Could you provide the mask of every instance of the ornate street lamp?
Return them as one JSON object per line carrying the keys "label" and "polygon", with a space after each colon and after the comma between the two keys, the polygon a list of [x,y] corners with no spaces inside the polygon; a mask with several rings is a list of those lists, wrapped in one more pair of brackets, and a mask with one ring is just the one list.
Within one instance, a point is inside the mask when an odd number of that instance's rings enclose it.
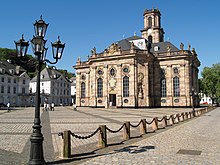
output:
{"label": "ornate street lamp", "polygon": [[[48,62],[51,64],[55,64],[57,63],[59,59],[61,59],[62,55],[65,45],[64,43],[61,43],[59,36],[57,41],[53,43],[52,42],[53,57],[55,60],[55,62],[50,62],[50,61],[46,59],[47,48],[45,47],[46,41],[44,38],[47,28],[49,24],[47,24],[42,20],[42,16],[41,16],[39,21],[36,21],[34,25],[35,33],[35,35],[31,41],[33,51],[37,59],[37,68],[36,66],[37,76],[36,97],[35,115],[33,128],[33,132],[30,138],[31,144],[30,154],[30,158],[28,164],[31,165],[39,165],[46,164],[44,159],[43,150],[43,140],[44,140],[42,132],[41,134],[41,130],[40,109],[40,76],[41,68],[44,63]],[[15,40],[15,42],[17,54],[20,58],[20,56],[24,56],[26,55],[29,44],[29,43],[24,40],[23,36],[22,34],[22,39],[16,42]]]}

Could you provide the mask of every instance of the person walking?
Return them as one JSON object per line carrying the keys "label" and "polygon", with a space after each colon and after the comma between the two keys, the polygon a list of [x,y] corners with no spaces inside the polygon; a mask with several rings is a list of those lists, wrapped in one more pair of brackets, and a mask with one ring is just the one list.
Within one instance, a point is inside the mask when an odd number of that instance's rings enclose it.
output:
{"label": "person walking", "polygon": [[54,103],[52,101],[51,106],[51,111],[54,111]]}
{"label": "person walking", "polygon": [[10,103],[8,101],[7,106],[7,111],[10,112]]}

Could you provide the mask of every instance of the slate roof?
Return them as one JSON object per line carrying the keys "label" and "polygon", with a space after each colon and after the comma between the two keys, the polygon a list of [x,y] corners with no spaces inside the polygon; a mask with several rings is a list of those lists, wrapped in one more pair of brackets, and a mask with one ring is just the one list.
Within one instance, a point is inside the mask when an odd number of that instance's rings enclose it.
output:
{"label": "slate roof", "polygon": [[[150,52],[155,53],[162,53],[167,52],[167,47],[169,44],[171,52],[175,51],[179,51],[179,49],[170,42],[169,41],[165,41],[165,42],[152,43],[151,46]],[[140,39],[145,39],[146,44],[148,41],[144,38],[137,36],[133,36],[116,42],[114,43],[117,43],[121,48],[121,50],[130,50],[131,48],[131,42],[128,41],[132,41]],[[155,51],[154,47],[157,46],[158,46],[158,51]],[[140,49],[136,46],[135,47],[136,49]]]}
{"label": "slate roof", "polygon": [[[167,52],[167,47],[169,44],[171,52],[175,51],[179,51],[179,49],[170,42],[169,41],[165,41],[165,42],[152,43],[151,46],[150,52],[155,53],[163,53]],[[154,51],[156,50],[154,49],[157,45],[158,47],[158,51]]]}
{"label": "slate roof", "polygon": [[[66,79],[64,75],[55,69],[53,68],[45,67],[41,72],[41,76],[44,75],[44,78],[41,78],[41,81],[49,81],[53,79],[57,79],[61,77],[62,77],[68,81],[70,81]],[[37,76],[36,76],[30,81],[32,82],[36,82]]]}
{"label": "slate roof", "polygon": [[[0,60],[0,68],[6,69],[5,70],[5,72],[4,73],[0,73],[1,74],[16,75],[19,75],[23,73],[24,72],[26,72],[26,70],[20,66],[11,64],[11,63],[5,60]],[[12,69],[14,70],[14,74],[13,74],[9,71]],[[16,72],[16,68],[19,69],[19,73],[17,74]]]}

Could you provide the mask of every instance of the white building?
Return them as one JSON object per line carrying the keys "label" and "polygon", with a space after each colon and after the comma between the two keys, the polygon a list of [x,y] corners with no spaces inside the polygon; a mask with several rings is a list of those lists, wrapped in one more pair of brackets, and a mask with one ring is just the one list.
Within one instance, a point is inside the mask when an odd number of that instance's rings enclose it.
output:
{"label": "white building", "polygon": [[10,106],[28,106],[30,105],[29,92],[29,87],[30,77],[27,75],[26,70],[19,66],[11,64],[10,61],[5,61],[1,60],[0,63],[0,91],[0,104],[7,104],[8,102],[12,105]]}
{"label": "white building", "polygon": [[[71,82],[61,73],[57,71],[54,67],[52,68],[46,67],[41,71],[40,84],[41,100],[41,104],[45,103],[43,102],[53,103],[56,105],[70,105],[71,103]],[[34,95],[32,96],[33,104],[35,104],[35,97],[34,97],[36,90],[36,86],[37,82],[36,81],[36,77],[35,77],[31,80],[30,85],[30,92]]]}
{"label": "white building", "polygon": [[71,83],[71,91],[72,103],[75,104],[76,102],[76,77],[73,77],[70,79]]}
{"label": "white building", "polygon": [[201,101],[200,99],[200,104],[212,104],[212,100],[211,97],[207,96],[205,95],[207,94],[201,93],[200,92]]}

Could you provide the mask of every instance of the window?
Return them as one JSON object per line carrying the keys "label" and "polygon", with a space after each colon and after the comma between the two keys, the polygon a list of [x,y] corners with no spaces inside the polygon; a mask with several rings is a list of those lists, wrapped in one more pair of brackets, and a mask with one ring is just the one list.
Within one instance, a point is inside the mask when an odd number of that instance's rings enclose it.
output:
{"label": "window", "polygon": [[124,73],[128,73],[129,71],[128,67],[124,67],[123,70]]}
{"label": "window", "polygon": [[166,80],[167,79],[163,78],[161,80],[161,97],[166,97]]}
{"label": "window", "polygon": [[179,81],[179,77],[175,76],[173,79],[173,91],[174,97],[179,97],[180,95],[180,90],[179,85],[180,87]]}
{"label": "window", "polygon": [[46,90],[42,89],[42,93],[45,93],[45,91]]}
{"label": "window", "polygon": [[23,80],[23,84],[26,84],[26,82],[24,78]]}
{"label": "window", "polygon": [[100,68],[100,71],[99,69],[97,73],[100,75],[104,74],[103,73],[103,72]]}
{"label": "window", "polygon": [[2,77],[1,80],[1,82],[4,82],[4,77]]}
{"label": "window", "polygon": [[11,78],[8,78],[8,83],[11,83]]}
{"label": "window", "polygon": [[97,81],[97,97],[103,97],[103,81],[100,77]]}
{"label": "window", "polygon": [[8,90],[7,93],[10,93],[10,86],[8,86]]}
{"label": "window", "polygon": [[14,78],[14,83],[16,83],[16,78]]}
{"label": "window", "polygon": [[111,68],[110,70],[110,74],[111,76],[115,76],[116,72],[114,68]]}
{"label": "window", "polygon": [[177,73],[179,72],[177,67],[176,66],[173,70],[175,74],[179,74]]}
{"label": "window", "polygon": [[123,97],[129,97],[129,77],[127,76],[126,75],[123,79]]}
{"label": "window", "polygon": [[13,88],[13,93],[16,94],[16,87]]}
{"label": "window", "polygon": [[85,98],[85,83],[83,81],[81,84],[81,98]]}
{"label": "window", "polygon": [[24,95],[25,91],[25,88],[22,88],[22,92]]}
{"label": "window", "polygon": [[4,86],[1,86],[1,93],[4,93]]}
{"label": "window", "polygon": [[149,17],[148,20],[148,27],[152,27],[152,17]]}

